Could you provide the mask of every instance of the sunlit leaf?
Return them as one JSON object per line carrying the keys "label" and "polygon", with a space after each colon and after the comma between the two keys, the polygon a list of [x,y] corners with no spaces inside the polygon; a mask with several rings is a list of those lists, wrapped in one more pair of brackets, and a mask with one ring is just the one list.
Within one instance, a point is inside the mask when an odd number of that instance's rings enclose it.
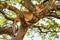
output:
{"label": "sunlit leaf", "polygon": [[56,11],[57,15],[60,15],[60,11]]}
{"label": "sunlit leaf", "polygon": [[27,36],[31,35],[30,34],[30,32],[27,32]]}
{"label": "sunlit leaf", "polygon": [[49,36],[48,40],[52,40],[51,36],[50,38]]}
{"label": "sunlit leaf", "polygon": [[57,34],[55,32],[51,32],[53,33],[50,33],[50,37],[52,37]]}

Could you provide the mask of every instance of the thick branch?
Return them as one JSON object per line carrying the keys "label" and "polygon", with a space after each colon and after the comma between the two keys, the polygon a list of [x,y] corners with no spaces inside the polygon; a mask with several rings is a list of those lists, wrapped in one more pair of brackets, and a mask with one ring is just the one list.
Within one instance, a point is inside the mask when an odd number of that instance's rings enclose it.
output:
{"label": "thick branch", "polygon": [[8,20],[9,20],[13,21],[15,19],[7,17],[6,13],[4,11],[0,11],[0,13],[2,13],[4,17]]}
{"label": "thick branch", "polygon": [[16,40],[23,40],[24,37],[27,31],[29,26],[28,26],[24,20],[23,18],[21,24],[21,25],[18,31],[17,30],[17,34],[15,38],[13,39]]}
{"label": "thick branch", "polygon": [[20,14],[20,17],[22,17],[22,12],[15,7],[12,6],[5,3],[0,3],[0,8],[5,9],[6,8],[15,12],[17,13],[15,14]]}
{"label": "thick branch", "polygon": [[6,9],[4,8],[6,8],[15,12],[19,14],[20,12],[18,9],[10,5],[4,3],[0,3],[0,8]]}
{"label": "thick branch", "polygon": [[5,28],[1,27],[3,28],[0,27],[0,34],[7,34],[12,36],[13,35],[12,32],[13,34],[13,29],[11,28]]}
{"label": "thick branch", "polygon": [[56,9],[59,10],[60,10],[60,5],[56,5]]}
{"label": "thick branch", "polygon": [[[30,12],[34,12],[35,10],[35,8],[31,1],[32,0],[22,0],[25,2],[20,4],[24,5],[23,6],[27,8]],[[33,10],[32,11],[32,9],[33,9]]]}
{"label": "thick branch", "polygon": [[55,18],[60,19],[60,15],[58,15],[55,13],[50,12],[52,13],[45,15],[45,17],[47,17],[51,16]]}
{"label": "thick branch", "polygon": [[24,37],[28,29],[28,26],[21,26],[17,33],[17,35],[15,39],[16,40],[23,40]]}
{"label": "thick branch", "polygon": [[53,6],[56,0],[49,0],[50,7],[51,6]]}

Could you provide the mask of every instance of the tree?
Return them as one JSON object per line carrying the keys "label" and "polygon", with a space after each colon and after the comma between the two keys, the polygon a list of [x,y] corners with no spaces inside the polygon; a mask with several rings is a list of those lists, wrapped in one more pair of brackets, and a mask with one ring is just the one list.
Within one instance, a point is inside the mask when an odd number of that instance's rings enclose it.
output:
{"label": "tree", "polygon": [[[24,37],[27,31],[29,28],[33,27],[33,28],[38,28],[40,33],[44,33],[47,34],[48,32],[51,32],[51,35],[57,34],[58,32],[60,32],[59,30],[58,31],[56,31],[56,28],[60,28],[60,25],[58,23],[55,22],[55,20],[53,20],[54,18],[60,19],[60,15],[59,14],[60,14],[59,10],[60,10],[60,6],[59,3],[56,3],[56,0],[43,0],[43,1],[42,0],[40,1],[40,0],[4,0],[4,1],[1,0],[0,2],[0,12],[3,16],[5,18],[5,21],[3,20],[2,23],[4,23],[6,25],[8,20],[12,21],[14,23],[10,24],[12,27],[9,27],[9,24],[8,27],[6,28],[6,26],[5,27],[2,27],[0,28],[0,34],[8,34],[12,36],[12,40],[23,40]],[[35,23],[37,23],[37,22],[42,19],[44,20],[44,18],[47,18],[48,20],[47,22],[48,22],[48,25],[46,26],[44,24],[41,24],[41,26],[37,26],[38,24],[35,25]],[[19,21],[21,22],[21,26],[16,28],[16,24],[17,24],[17,22],[19,22]],[[19,9],[15,7],[14,7],[17,3],[19,4]],[[38,4],[34,4],[31,2],[36,1]],[[48,39],[51,40],[51,38]],[[52,21],[51,23],[50,21]],[[15,35],[17,33],[17,35]],[[20,8],[20,7],[22,7]],[[57,27],[57,26],[59,26]],[[43,30],[45,30],[43,31]],[[59,1],[58,1],[59,2]],[[20,6],[21,5],[21,6]],[[9,28],[8,28],[9,27]]]}

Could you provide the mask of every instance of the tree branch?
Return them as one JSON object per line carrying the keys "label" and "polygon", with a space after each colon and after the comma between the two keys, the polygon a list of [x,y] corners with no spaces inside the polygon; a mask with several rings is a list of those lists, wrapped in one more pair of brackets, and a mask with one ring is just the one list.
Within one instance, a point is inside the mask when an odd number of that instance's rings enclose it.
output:
{"label": "tree branch", "polygon": [[0,34],[9,34],[7,35],[13,36],[12,32],[13,34],[13,30],[12,27],[7,28],[3,27],[0,27]]}
{"label": "tree branch", "polygon": [[6,8],[15,12],[17,13],[15,14],[20,14],[20,17],[23,17],[22,12],[15,7],[12,6],[5,3],[0,3],[0,8],[5,9]]}
{"label": "tree branch", "polygon": [[[54,31],[56,30],[51,31],[51,30],[46,31],[42,31],[41,26],[39,26],[33,25],[34,28],[38,28],[40,31],[40,33],[45,33],[52,32],[56,32],[56,33],[60,32],[60,31]],[[44,29],[46,29],[45,27]]]}
{"label": "tree branch", "polygon": [[7,17],[6,13],[4,11],[0,11],[0,13],[2,13],[4,17],[8,20],[9,20],[13,21],[15,19]]}
{"label": "tree branch", "polygon": [[[24,0],[22,2],[24,1],[24,3],[20,3],[25,7],[31,12],[34,12],[35,11],[35,7],[32,3],[31,0]],[[32,9],[33,9],[33,10],[32,11]]]}

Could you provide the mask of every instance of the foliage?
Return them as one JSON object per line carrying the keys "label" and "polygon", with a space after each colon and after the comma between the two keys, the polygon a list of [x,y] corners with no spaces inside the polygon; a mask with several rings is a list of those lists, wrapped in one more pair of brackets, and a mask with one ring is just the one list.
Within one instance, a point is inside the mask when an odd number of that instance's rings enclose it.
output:
{"label": "foliage", "polygon": [[[59,21],[60,21],[60,19],[58,19],[53,17],[45,17],[45,18],[41,19],[35,24],[40,27],[39,28],[41,28],[41,30],[38,29],[38,27],[37,28],[31,27],[28,30],[25,36],[32,38],[31,40],[33,40],[34,37],[36,33],[39,35],[39,37],[41,37],[42,38],[42,40],[52,40],[53,36],[54,38],[59,38],[60,35],[57,34],[60,32],[60,22]],[[20,5],[21,0],[0,0],[2,3],[6,3],[10,5],[12,5],[16,7],[20,10],[21,9],[21,11],[25,11],[27,9],[24,6],[21,6],[21,8],[20,7],[18,7],[18,3]],[[4,24],[10,24],[10,26],[13,25],[13,22],[12,21],[10,22],[7,19],[5,19],[5,17],[0,13],[0,25],[4,25]],[[7,14],[6,14],[9,18],[15,18],[16,17],[16,13],[10,10],[7,9],[7,10],[5,10],[5,11]],[[41,0],[31,0],[31,1],[37,1],[37,3],[40,3],[41,2]],[[60,11],[56,11],[56,13],[57,15],[60,15]],[[8,37],[6,35],[3,35],[5,39],[5,37]],[[45,3],[46,5],[48,5],[48,2]],[[58,32],[55,32],[55,31],[58,31]],[[49,35],[47,36],[47,35]],[[8,21],[8,22],[7,21]],[[8,23],[9,22],[9,23]],[[12,23],[11,23],[12,22]],[[47,36],[47,37],[46,36]],[[49,37],[48,36],[49,36]],[[48,37],[48,38],[47,37]]]}

